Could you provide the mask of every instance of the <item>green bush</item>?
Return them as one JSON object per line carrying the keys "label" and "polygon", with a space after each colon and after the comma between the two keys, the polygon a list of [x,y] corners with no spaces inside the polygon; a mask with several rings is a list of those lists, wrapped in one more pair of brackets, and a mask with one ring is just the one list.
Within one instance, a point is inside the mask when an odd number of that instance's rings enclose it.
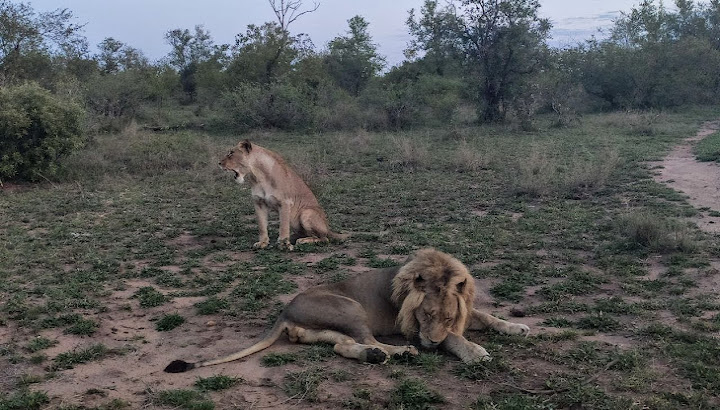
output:
{"label": "green bush", "polygon": [[281,81],[268,84],[262,84],[242,83],[232,91],[224,94],[222,100],[223,107],[230,126],[237,129],[244,130],[256,128],[276,128],[288,130],[309,128],[314,122],[313,104],[301,88],[290,83]]}
{"label": "green bush", "polygon": [[82,147],[85,142],[83,127],[84,112],[80,106],[74,102],[60,99],[33,82],[19,86],[0,88],[0,178],[29,180],[34,181],[54,175],[58,170],[60,158]]}

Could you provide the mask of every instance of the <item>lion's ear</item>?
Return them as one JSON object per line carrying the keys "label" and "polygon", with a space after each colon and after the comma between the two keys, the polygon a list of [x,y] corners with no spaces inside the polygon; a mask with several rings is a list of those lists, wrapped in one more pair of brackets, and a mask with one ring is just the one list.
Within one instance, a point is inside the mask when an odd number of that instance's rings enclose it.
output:
{"label": "lion's ear", "polygon": [[426,282],[424,278],[420,275],[417,275],[413,281],[413,285],[415,289],[421,292],[424,292],[426,287]]}
{"label": "lion's ear", "polygon": [[250,153],[251,149],[252,151],[252,146],[251,142],[247,139],[246,139],[240,143],[240,147],[247,153]]}
{"label": "lion's ear", "polygon": [[467,286],[467,279],[464,279],[464,280],[456,285],[457,292],[460,294],[464,294],[465,291]]}

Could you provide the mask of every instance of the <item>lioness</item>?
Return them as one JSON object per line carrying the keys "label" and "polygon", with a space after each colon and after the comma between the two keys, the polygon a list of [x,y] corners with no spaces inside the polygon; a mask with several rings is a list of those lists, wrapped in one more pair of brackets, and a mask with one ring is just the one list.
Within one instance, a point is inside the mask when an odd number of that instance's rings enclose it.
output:
{"label": "lioness", "polygon": [[[269,245],[269,238],[267,229],[269,208],[278,211],[280,221],[278,245],[289,250],[293,249],[292,243],[298,244],[325,241],[329,239],[344,240],[349,235],[333,233],[329,228],[326,215],[314,195],[306,184],[277,153],[253,143],[246,139],[237,144],[219,163],[220,167],[234,173],[236,182],[240,183],[249,182],[259,229],[259,239],[253,247],[263,249]],[[296,233],[290,239],[290,227]]]}
{"label": "lioness", "polygon": [[372,363],[384,363],[391,355],[418,354],[418,350],[411,345],[397,346],[380,343],[374,336],[401,334],[410,339],[417,336],[423,348],[443,348],[466,362],[489,360],[490,356],[484,348],[464,338],[463,334],[466,329],[478,330],[488,328],[507,334],[528,334],[528,326],[499,319],[473,308],[475,284],[466,267],[458,260],[449,255],[433,249],[425,249],[417,252],[404,266],[373,271],[336,283],[313,287],[297,295],[281,313],[274,326],[262,340],[243,350],[222,358],[194,363],[176,360],[165,367],[165,372],[176,373],[196,368],[234,361],[269,347],[286,331],[291,342],[309,343],[324,342],[334,344],[334,352],[345,357]]}

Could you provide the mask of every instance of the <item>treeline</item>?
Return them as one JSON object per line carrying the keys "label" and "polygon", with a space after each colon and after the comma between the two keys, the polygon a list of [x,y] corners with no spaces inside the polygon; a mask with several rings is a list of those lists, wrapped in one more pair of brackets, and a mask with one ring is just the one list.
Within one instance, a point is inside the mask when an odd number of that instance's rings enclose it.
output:
{"label": "treeline", "polygon": [[720,0],[698,3],[688,0],[676,0],[674,10],[667,10],[659,1],[647,0],[617,19],[608,36],[564,49],[549,48],[550,22],[540,17],[538,0],[427,0],[419,10],[410,10],[406,23],[412,39],[401,65],[388,68],[371,37],[368,22],[359,15],[349,20],[347,31],[319,48],[307,36],[293,34],[291,24],[313,8],[303,8],[302,0],[268,0],[278,20],[248,27],[230,44],[216,44],[203,26],[169,31],[164,37],[171,50],[161,61],[150,61],[142,51],[111,37],[102,41],[93,55],[71,11],[62,9],[49,12],[37,12],[29,4],[0,0],[0,98],[17,110],[0,108],[0,131],[5,144],[0,146],[4,170],[19,142],[7,145],[11,135],[27,135],[34,120],[23,118],[16,88],[23,87],[28,95],[40,95],[38,88],[67,105],[73,102],[83,109],[92,132],[118,130],[132,120],[156,129],[195,127],[240,131],[261,128],[292,130],[329,130],[348,129],[391,130],[421,126],[512,121],[529,128],[536,113],[553,113],[559,126],[571,125],[583,112],[603,110],[663,108],[689,104],[716,104],[720,94]]}

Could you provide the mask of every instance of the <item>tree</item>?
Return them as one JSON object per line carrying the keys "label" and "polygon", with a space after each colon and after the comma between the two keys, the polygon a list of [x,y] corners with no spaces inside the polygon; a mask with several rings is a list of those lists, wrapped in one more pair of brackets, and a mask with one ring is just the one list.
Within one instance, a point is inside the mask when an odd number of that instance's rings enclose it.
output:
{"label": "tree", "polygon": [[83,26],[73,22],[74,17],[68,9],[57,9],[51,12],[37,13],[28,3],[14,3],[7,0],[0,0],[0,84],[4,81],[12,81],[33,78],[33,73],[37,73],[39,69],[39,64],[49,66],[51,57],[55,55],[66,55],[74,57],[86,50],[86,40],[81,34]]}
{"label": "tree", "polygon": [[122,42],[111,37],[107,37],[98,46],[99,54],[95,57],[99,64],[101,71],[105,74],[110,74],[128,70],[146,68],[149,64],[147,59],[140,50],[128,46]]}
{"label": "tree", "polygon": [[462,46],[467,57],[466,66],[469,73],[474,73],[479,84],[480,118],[485,122],[502,121],[505,117],[507,103],[526,91],[528,79],[540,69],[545,55],[545,43],[551,26],[548,20],[538,17],[539,0],[460,0],[458,23],[461,35]]}
{"label": "tree", "polygon": [[212,58],[218,59],[224,52],[226,47],[222,46],[218,47],[214,45],[210,33],[200,25],[195,26],[194,33],[187,29],[177,29],[167,32],[165,36],[166,42],[171,45],[172,49],[168,57],[169,63],[177,69],[180,74],[180,79],[183,90],[192,102],[194,101],[197,91],[197,80],[196,76],[201,64],[211,60]]}
{"label": "tree", "polygon": [[228,68],[231,84],[235,86],[242,82],[268,83],[291,72],[293,62],[300,59],[312,50],[312,44],[305,35],[290,36],[278,23],[270,22],[259,26],[252,24],[248,26],[246,33],[237,35],[235,45],[232,50],[232,60]]}
{"label": "tree", "polygon": [[362,16],[356,16],[348,20],[349,30],[346,36],[335,37],[328,45],[329,50],[326,60],[328,71],[335,81],[337,85],[346,90],[352,95],[357,96],[369,81],[373,77],[381,70],[385,63],[384,59],[378,55],[376,47],[367,31],[369,24]]}
{"label": "tree", "polygon": [[406,22],[412,39],[404,53],[408,60],[418,62],[426,72],[439,75],[444,75],[451,71],[457,72],[462,63],[463,57],[462,43],[455,8],[451,5],[441,9],[435,0],[426,0],[420,11],[420,17],[416,20],[414,8],[409,11],[409,16]]}

